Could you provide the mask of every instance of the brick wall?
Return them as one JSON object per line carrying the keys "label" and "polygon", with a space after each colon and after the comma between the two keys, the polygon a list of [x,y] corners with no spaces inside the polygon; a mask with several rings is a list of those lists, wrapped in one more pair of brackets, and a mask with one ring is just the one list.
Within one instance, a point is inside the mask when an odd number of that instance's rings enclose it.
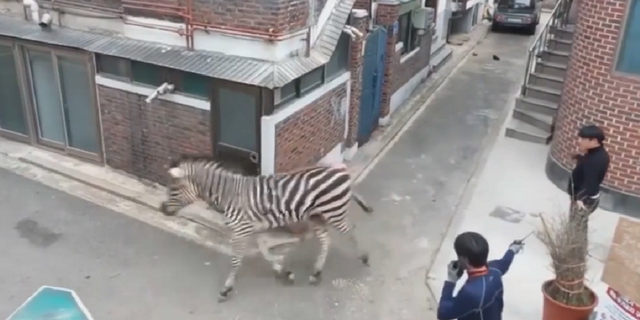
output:
{"label": "brick wall", "polygon": [[275,172],[286,172],[300,167],[314,164],[318,162],[336,146],[344,140],[345,118],[336,117],[332,103],[332,97],[337,101],[347,97],[347,87],[346,83],[335,88],[302,109],[298,111],[276,125],[275,168]]}
{"label": "brick wall", "polygon": [[609,188],[626,193],[640,196],[640,78],[625,77],[614,73],[614,61],[616,56],[621,27],[629,1],[625,0],[580,0],[578,23],[576,27],[569,68],[566,75],[551,153],[551,156],[567,169],[574,165],[569,156],[576,152],[575,141],[578,127],[586,123],[593,123],[603,126],[608,137],[605,143],[612,157],[611,167],[605,183]]}
{"label": "brick wall", "polygon": [[[187,1],[192,1],[194,22],[214,25],[220,27],[250,30],[274,34],[284,34],[304,29],[307,25],[310,9],[308,0],[276,0],[272,1],[252,0],[159,0],[152,1],[141,0],[132,1],[151,2],[163,5],[170,5],[179,6],[183,8],[187,8]],[[86,5],[92,5],[100,8],[119,9],[122,5],[122,0],[68,0],[68,2],[77,3],[79,8],[86,8]],[[183,18],[171,13],[153,13],[147,10],[127,9],[125,13],[137,16],[143,16],[160,19],[170,20],[176,22],[184,22]],[[314,6],[318,17],[323,8],[326,0],[317,0]],[[45,3],[52,0],[41,0]]]}
{"label": "brick wall", "polygon": [[421,45],[418,51],[414,53],[404,61],[401,63],[402,56],[401,55],[401,51],[395,52],[392,62],[392,76],[393,76],[391,93],[393,94],[418,73],[428,66],[430,61],[431,47],[430,48],[431,40],[431,32],[425,32],[425,35],[421,36],[420,43]]}
{"label": "brick wall", "polygon": [[183,153],[211,154],[212,150],[210,130],[210,115],[209,111],[173,103],[158,99],[149,105],[144,101],[145,97],[136,94],[102,86],[98,86],[104,141],[106,164],[112,167],[155,182],[164,183],[166,178],[166,168],[171,158]]}
{"label": "brick wall", "polygon": [[355,18],[353,15],[351,25],[355,27],[361,32],[363,33],[363,37],[359,38],[351,39],[350,48],[350,64],[351,80],[349,110],[349,119],[348,135],[346,143],[346,147],[353,147],[357,141],[359,125],[360,104],[361,100],[362,86],[363,51],[364,41],[368,35],[367,28],[369,20],[369,17],[359,18]]}
{"label": "brick wall", "polygon": [[393,26],[396,21],[398,21],[399,15],[400,3],[396,4],[378,4],[376,15],[376,23],[386,27],[388,36],[385,54],[385,68],[381,98],[381,113],[380,117],[384,118],[388,116],[390,112],[390,102],[395,84],[393,82],[395,78],[394,75],[395,48],[397,35],[393,33]]}

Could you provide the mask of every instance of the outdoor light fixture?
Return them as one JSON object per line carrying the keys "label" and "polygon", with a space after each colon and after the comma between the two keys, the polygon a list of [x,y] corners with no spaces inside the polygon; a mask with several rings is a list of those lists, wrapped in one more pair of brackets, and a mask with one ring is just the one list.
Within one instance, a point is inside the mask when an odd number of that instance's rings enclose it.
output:
{"label": "outdoor light fixture", "polygon": [[44,29],[50,27],[52,22],[52,16],[48,13],[44,13],[40,19],[39,26]]}
{"label": "outdoor light fixture", "polygon": [[342,31],[348,34],[353,38],[358,38],[363,37],[363,33],[361,32],[356,28],[349,25],[345,25]]}
{"label": "outdoor light fixture", "polygon": [[148,96],[145,100],[146,103],[150,103],[159,96],[165,94],[170,93],[174,90],[175,86],[172,84],[166,82],[161,85]]}

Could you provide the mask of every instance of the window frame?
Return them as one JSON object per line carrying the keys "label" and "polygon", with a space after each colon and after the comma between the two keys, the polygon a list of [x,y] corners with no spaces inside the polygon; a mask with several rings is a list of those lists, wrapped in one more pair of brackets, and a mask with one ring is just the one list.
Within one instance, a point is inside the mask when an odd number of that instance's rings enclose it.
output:
{"label": "window frame", "polygon": [[[22,90],[25,95],[25,103],[30,129],[30,143],[41,147],[47,150],[68,155],[95,163],[104,164],[104,155],[103,132],[100,119],[100,111],[97,94],[95,79],[96,72],[93,54],[85,51],[67,48],[53,47],[22,41],[15,41],[15,44],[18,48],[20,55],[20,67],[19,71],[23,80],[22,85]],[[93,104],[94,112],[94,119],[98,136],[98,153],[92,153],[68,146],[68,141],[63,145],[56,143],[48,142],[41,139],[38,130],[38,120],[37,111],[35,103],[33,81],[31,73],[31,69],[27,60],[29,50],[44,52],[51,54],[53,59],[55,74],[60,96],[61,85],[59,83],[60,74],[58,70],[58,56],[65,56],[78,59],[84,61],[87,68],[87,80],[93,89],[90,93]],[[65,137],[67,128],[65,122]]]}
{"label": "window frame", "polygon": [[[160,78],[163,79],[162,82],[169,82],[175,86],[174,93],[197,99],[200,99],[209,101],[212,99],[214,78],[209,78],[206,76],[200,74],[164,67],[146,62],[128,59],[114,56],[95,54],[96,64],[96,70],[99,75],[122,81],[126,81],[136,85],[152,88],[157,88],[161,83],[157,85],[144,82],[136,81],[133,71],[134,64],[146,65],[158,69]],[[209,79],[210,91],[209,89],[206,96],[190,92],[184,91],[184,81],[185,75],[191,75],[200,76]],[[102,57],[106,57],[109,59],[117,59],[126,65],[126,76],[118,75],[103,69],[102,61]]]}
{"label": "window frame", "polygon": [[[632,79],[636,81],[640,78],[640,72],[638,73],[622,70],[620,68],[621,57],[626,41],[627,30],[629,30],[629,20],[632,14],[632,7],[635,1],[640,1],[640,0],[626,0],[626,8],[618,36],[613,63],[611,65],[611,70],[614,75],[618,75],[628,79]],[[636,18],[640,20],[640,15]],[[636,4],[640,6],[640,3]]]}
{"label": "window frame", "polygon": [[[403,56],[419,49],[420,47],[420,39],[418,33],[418,29],[413,27],[412,17],[413,11],[409,11],[398,16],[398,32],[396,38],[396,45],[402,44],[400,48],[398,48],[402,56]],[[406,30],[403,30],[402,25],[402,20],[406,17]]]}
{"label": "window frame", "polygon": [[[342,32],[339,38],[334,51],[329,61],[325,66],[325,83],[330,81],[338,77],[345,72],[348,72],[350,68],[350,62],[351,54],[350,49],[352,40],[350,35],[344,32]],[[329,70],[329,66],[334,62],[343,57],[339,57],[342,49],[346,52],[342,52],[344,55],[343,59],[346,61],[337,61],[337,70]]]}
{"label": "window frame", "polygon": [[22,52],[18,43],[10,39],[0,38],[0,45],[7,47],[11,49],[14,62],[14,66],[17,76],[16,80],[20,89],[19,93],[22,105],[24,119],[27,131],[27,135],[12,131],[6,130],[0,127],[0,135],[8,138],[27,143],[31,143],[34,135],[34,130],[31,118],[31,111],[29,107],[28,98],[27,99],[28,94],[25,90],[26,76],[23,70],[24,60]]}

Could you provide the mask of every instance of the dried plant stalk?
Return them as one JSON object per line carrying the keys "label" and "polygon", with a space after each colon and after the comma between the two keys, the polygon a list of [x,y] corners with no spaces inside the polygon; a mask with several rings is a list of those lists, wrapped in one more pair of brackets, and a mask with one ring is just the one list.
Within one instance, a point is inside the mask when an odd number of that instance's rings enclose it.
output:
{"label": "dried plant stalk", "polygon": [[584,307],[591,306],[594,302],[594,298],[592,291],[585,287],[584,282],[587,270],[588,250],[588,215],[586,211],[573,208],[569,214],[562,214],[552,218],[548,218],[541,215],[542,228],[537,232],[537,236],[546,247],[552,260],[552,267],[556,278],[545,289],[546,293],[555,301],[573,307]]}

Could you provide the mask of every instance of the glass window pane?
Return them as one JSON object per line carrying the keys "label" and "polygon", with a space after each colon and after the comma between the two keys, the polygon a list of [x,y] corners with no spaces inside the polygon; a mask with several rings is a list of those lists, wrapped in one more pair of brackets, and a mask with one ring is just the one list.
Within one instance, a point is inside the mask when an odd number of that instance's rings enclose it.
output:
{"label": "glass window pane", "polygon": [[26,135],[28,135],[27,127],[25,119],[23,105],[20,93],[20,89],[13,48],[9,46],[0,45],[0,70],[2,70],[2,76],[0,76],[0,128],[6,130]]}
{"label": "glass window pane", "polygon": [[68,142],[68,146],[92,153],[99,153],[99,146],[97,122],[92,93],[93,89],[89,80],[89,73],[85,61],[59,56],[58,59],[58,66],[64,106]]}
{"label": "glass window pane", "polygon": [[52,55],[48,52],[41,52],[30,50],[28,52],[28,60],[31,71],[31,76],[33,87],[34,103],[36,107],[39,133],[41,138],[63,144],[66,143],[63,117],[59,90],[55,74]]}
{"label": "glass window pane", "polygon": [[286,101],[296,96],[296,82],[295,80],[291,82],[280,88],[280,102]]}
{"label": "glass window pane", "polygon": [[131,65],[132,81],[144,84],[155,86],[159,86],[166,81],[167,74],[162,67],[136,61],[131,61]]}
{"label": "glass window pane", "polygon": [[257,101],[255,96],[244,92],[236,91],[224,88],[219,88],[218,90],[220,126],[219,142],[236,147],[251,151],[258,152],[256,127],[257,107]]}
{"label": "glass window pane", "polygon": [[321,67],[314,70],[307,74],[303,75],[300,79],[300,92],[306,92],[322,84],[323,78],[323,72],[325,68]]}
{"label": "glass window pane", "polygon": [[211,78],[201,75],[193,73],[188,73],[184,72],[182,75],[182,92],[195,95],[202,97],[208,98],[210,96],[211,88],[212,88],[211,83],[212,83]]}
{"label": "glass window pane", "polygon": [[622,72],[631,73],[640,75],[640,60],[638,57],[638,52],[640,52],[640,0],[632,0],[630,4],[629,12],[624,32],[623,38],[621,43],[619,56],[617,65],[617,69]]}
{"label": "glass window pane", "polygon": [[409,22],[409,14],[404,14],[399,17],[399,25],[397,38],[397,42],[403,42],[405,49],[408,45],[407,41]]}
{"label": "glass window pane", "polygon": [[326,66],[326,79],[329,80],[334,78],[347,71],[348,67],[350,37],[347,33],[342,33],[335,50],[330,60]]}
{"label": "glass window pane", "polygon": [[99,72],[126,78],[130,78],[129,74],[128,69],[129,60],[124,59],[111,56],[100,55],[96,55],[96,60],[98,64],[98,68]]}

